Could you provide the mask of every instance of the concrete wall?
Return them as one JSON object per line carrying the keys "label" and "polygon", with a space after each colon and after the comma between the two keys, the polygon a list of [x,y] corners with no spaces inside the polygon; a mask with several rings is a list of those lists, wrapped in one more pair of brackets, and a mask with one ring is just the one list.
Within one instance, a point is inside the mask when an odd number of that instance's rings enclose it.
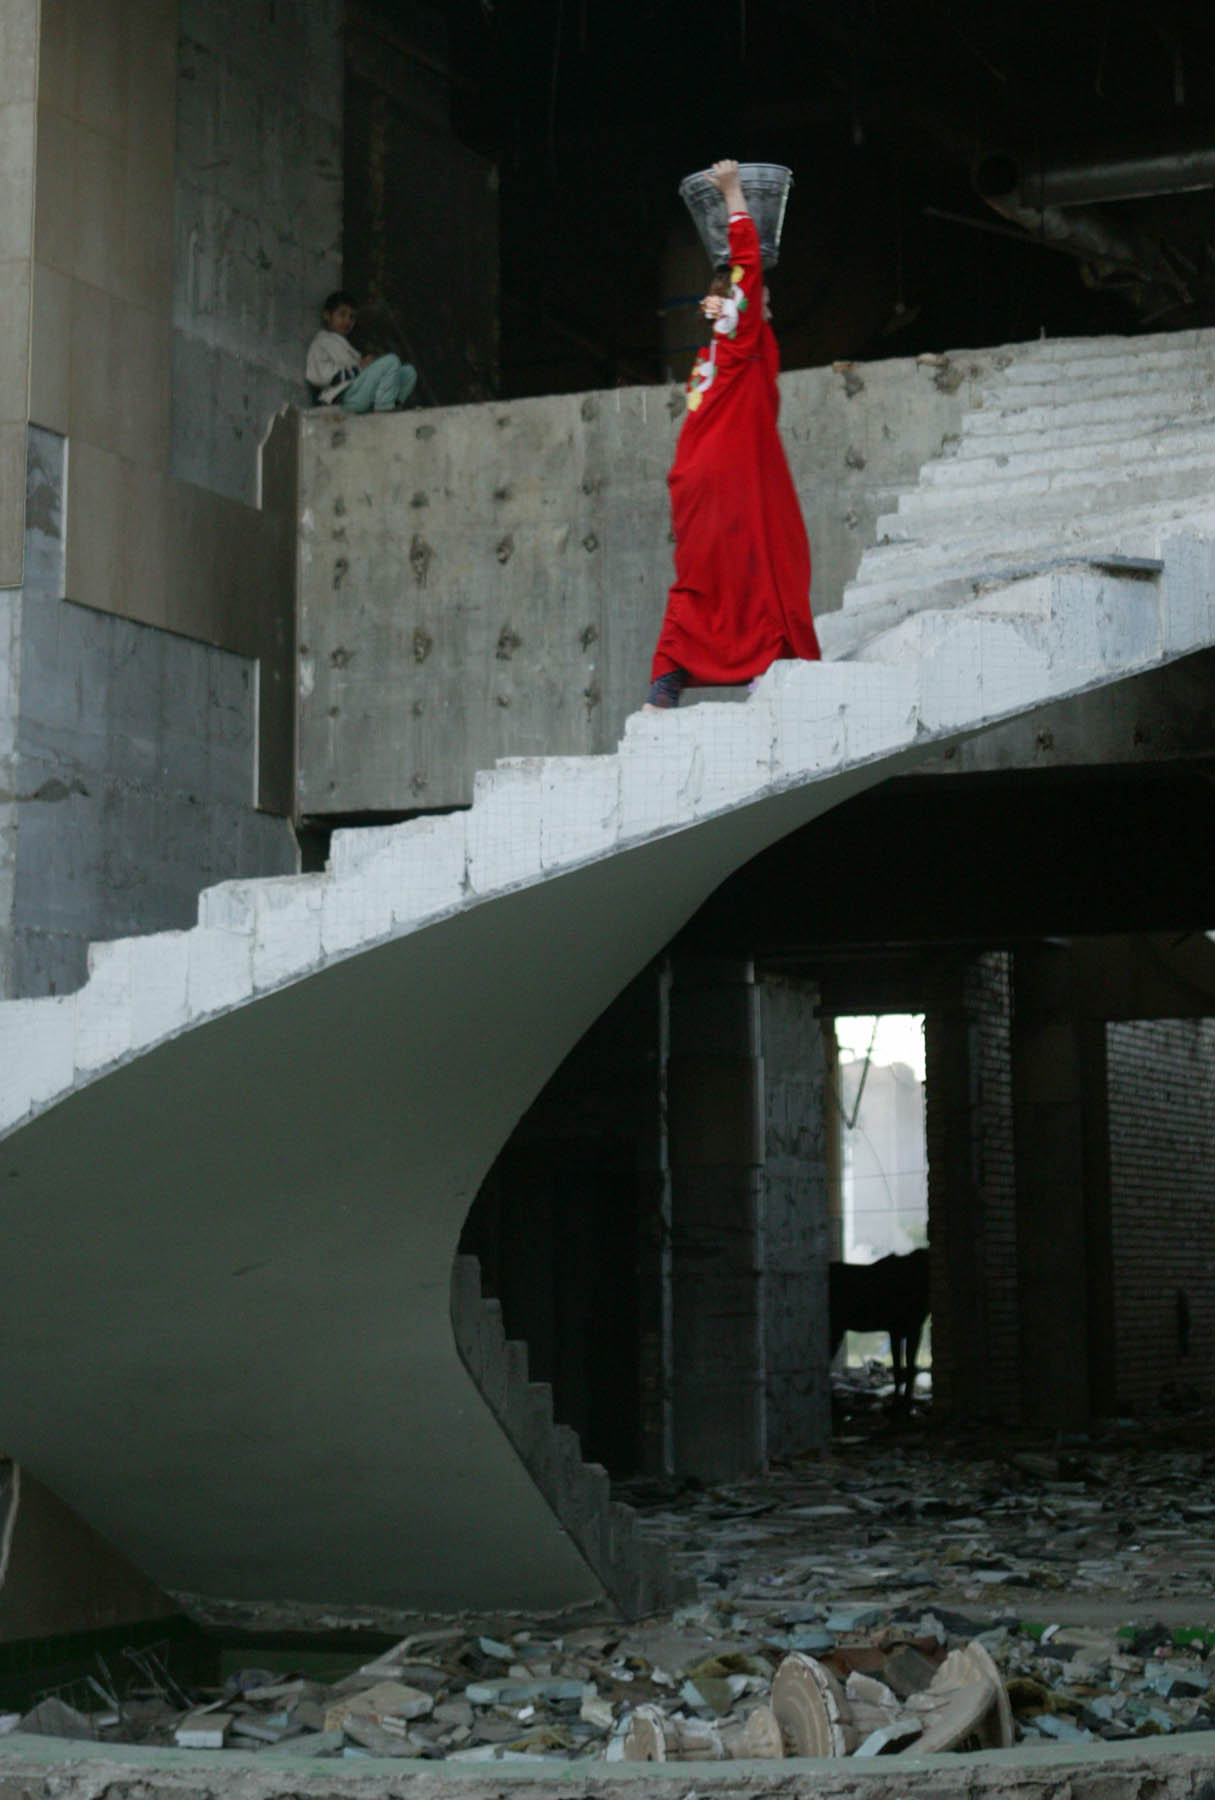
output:
{"label": "concrete wall", "polygon": [[16,738],[16,834],[8,995],[25,996],[71,991],[84,983],[88,942],[194,924],[200,887],[238,875],[293,874],[299,865],[287,822],[253,809],[256,724],[256,668],[245,658],[63,600],[26,595],[22,612],[21,691]]}
{"label": "concrete wall", "polygon": [[[6,0],[0,11],[0,188],[0,344],[0,589],[18,586],[21,580],[24,519],[25,424],[28,414],[29,348],[30,341],[38,26],[38,0]],[[4,756],[2,713],[0,709],[0,763]]]}
{"label": "concrete wall", "polygon": [[[642,701],[672,568],[666,478],[685,407],[681,389],[658,387],[356,419],[313,413],[301,421],[299,617],[300,807],[307,814],[410,810],[468,802],[474,773],[502,755],[601,752],[615,746],[625,718]],[[782,378],[783,433],[814,547],[814,608],[835,609],[880,516],[981,395],[1000,353],[969,353],[942,367],[906,361],[792,373]]]}
{"label": "concrete wall", "polygon": [[[1148,1410],[1191,1393],[1209,1401],[1215,1378],[1215,1019],[1120,1023],[1107,1026],[1110,1171],[1114,1274],[1116,1391],[1119,1408],[1130,1411]],[[1179,1330],[1177,1294],[1186,1295],[1189,1315],[1188,1349]]]}
{"label": "concrete wall", "polygon": [[343,222],[343,274],[361,303],[357,340],[363,348],[394,351],[419,369],[419,400],[442,405],[489,399],[497,392],[499,285],[498,177],[496,165],[461,143],[451,130],[452,81],[448,69],[447,21],[438,7],[411,6],[390,23],[381,7],[349,0],[346,9],[345,202]]}
{"label": "concrete wall", "polygon": [[319,301],[340,282],[342,201],[342,0],[309,0],[306,5],[281,6],[270,0],[181,0],[177,74],[176,168],[173,193],[171,462],[174,475],[251,506],[257,500],[257,449],[272,414],[285,403],[307,403],[302,364],[307,343],[319,324]]}
{"label": "concrete wall", "polygon": [[[263,511],[174,478],[170,467],[172,326],[174,311],[174,153],[177,107],[178,18],[176,0],[47,0],[41,11],[30,419],[68,440],[70,472],[64,593],[77,602],[182,633],[260,660],[260,804],[286,813],[291,793],[293,709],[288,678],[294,639],[288,604],[293,556],[294,460],[273,437],[263,460]],[[251,29],[251,9],[231,3],[224,27],[235,44]],[[257,465],[255,439],[242,444],[251,487]],[[243,123],[234,113],[229,134],[240,142]]]}
{"label": "concrete wall", "polygon": [[294,873],[299,859],[287,821],[256,809],[258,668],[250,659],[64,599],[68,474],[68,442],[51,431],[29,427],[24,588],[4,594],[0,620],[0,848],[0,996],[21,997],[71,991],[84,983],[88,942],[194,923],[200,888],[235,875]]}

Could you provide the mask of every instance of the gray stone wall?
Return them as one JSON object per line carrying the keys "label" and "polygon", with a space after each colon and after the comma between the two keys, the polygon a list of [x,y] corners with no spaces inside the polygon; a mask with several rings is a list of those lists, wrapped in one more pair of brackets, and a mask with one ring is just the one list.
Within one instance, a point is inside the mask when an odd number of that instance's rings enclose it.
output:
{"label": "gray stone wall", "polygon": [[11,994],[25,996],[70,991],[84,982],[88,942],[194,924],[200,888],[232,876],[294,873],[297,863],[289,825],[254,809],[256,669],[247,659],[59,599],[27,595],[22,606],[20,691],[15,760],[16,821],[12,916]]}
{"label": "gray stone wall", "polygon": [[[672,567],[666,476],[686,406],[680,388],[645,387],[367,418],[310,414],[301,420],[299,588],[299,796],[304,813],[394,812],[468,803],[475,771],[506,755],[595,753],[610,750],[643,697]],[[834,610],[880,517],[981,395],[997,353],[967,353],[943,366],[907,361],[794,372],[782,378],[782,431],[812,539],[815,611]]]}
{"label": "gray stone wall", "polygon": [[307,342],[319,324],[319,300],[339,282],[341,270],[342,92],[341,0],[310,0],[307,6],[277,6],[269,0],[181,0],[177,91],[172,348],[172,468],[175,475],[234,499],[256,502],[256,450],[275,411],[285,404],[307,402],[303,365]]}
{"label": "gray stone wall", "polygon": [[252,660],[63,598],[66,443],[56,433],[30,428],[26,508],[25,587],[0,595],[0,998],[72,991],[84,981],[88,942],[192,924],[201,887],[233,876],[292,873],[298,865],[294,839],[287,821],[256,811],[258,668]]}

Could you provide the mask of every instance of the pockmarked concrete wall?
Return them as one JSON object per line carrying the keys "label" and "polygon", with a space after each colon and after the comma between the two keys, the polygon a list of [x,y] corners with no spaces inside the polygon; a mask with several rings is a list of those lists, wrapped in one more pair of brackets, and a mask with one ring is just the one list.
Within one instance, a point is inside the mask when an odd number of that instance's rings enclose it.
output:
{"label": "pockmarked concrete wall", "polygon": [[[315,410],[301,420],[299,514],[299,803],[306,815],[403,811],[468,803],[474,772],[504,755],[607,752],[646,693],[651,657],[673,571],[666,479],[686,404],[679,388],[645,387],[355,419]],[[999,352],[969,352],[937,362],[898,361],[796,372],[782,377],[782,432],[812,540],[815,611],[835,610],[879,518],[960,423],[1000,361]]]}
{"label": "pockmarked concrete wall", "polygon": [[[23,544],[25,445],[29,376],[37,78],[38,0],[5,0],[0,10],[0,243],[0,469],[0,590],[20,584]],[[0,765],[4,755],[3,701],[0,697]]]}
{"label": "pockmarked concrete wall", "polygon": [[284,404],[305,402],[304,359],[307,343],[319,325],[319,303],[341,278],[343,57],[341,0],[309,0],[305,6],[275,6],[271,0],[181,0],[177,69],[176,165],[173,192],[171,459],[174,475],[229,498],[253,505],[257,497],[257,448],[270,417]]}

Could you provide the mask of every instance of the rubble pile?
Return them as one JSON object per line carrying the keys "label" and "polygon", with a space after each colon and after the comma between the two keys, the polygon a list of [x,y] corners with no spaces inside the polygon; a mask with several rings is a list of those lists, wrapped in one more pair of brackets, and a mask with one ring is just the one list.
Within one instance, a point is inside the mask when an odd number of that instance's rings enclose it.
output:
{"label": "rubble pile", "polygon": [[1198,1421],[1185,1432],[1122,1431],[1092,1442],[978,1449],[976,1439],[946,1443],[905,1430],[836,1443],[831,1452],[731,1487],[677,1492],[637,1483],[627,1495],[642,1511],[644,1526],[698,1582],[700,1600],[667,1617],[628,1625],[613,1617],[416,1620],[411,1634],[336,1681],[323,1682],[291,1668],[289,1649],[275,1668],[241,1668],[209,1694],[180,1688],[155,1652],[132,1653],[139,1677],[120,1695],[106,1668],[0,1725],[68,1737],[323,1758],[400,1757],[482,1762],[528,1758],[693,1761],[798,1755],[867,1757],[1133,1737],[1215,1728],[1215,1636],[1210,1615],[1215,1552],[1214,1458]]}

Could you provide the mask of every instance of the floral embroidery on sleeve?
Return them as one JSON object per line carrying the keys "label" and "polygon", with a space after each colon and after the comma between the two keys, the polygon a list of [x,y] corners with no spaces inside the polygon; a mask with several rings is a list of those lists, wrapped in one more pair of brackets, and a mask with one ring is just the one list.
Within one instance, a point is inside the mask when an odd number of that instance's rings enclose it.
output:
{"label": "floral embroidery on sleeve", "polygon": [[712,384],[716,376],[715,346],[697,353],[687,384],[687,407],[689,412],[695,412],[701,404],[705,394]]}

